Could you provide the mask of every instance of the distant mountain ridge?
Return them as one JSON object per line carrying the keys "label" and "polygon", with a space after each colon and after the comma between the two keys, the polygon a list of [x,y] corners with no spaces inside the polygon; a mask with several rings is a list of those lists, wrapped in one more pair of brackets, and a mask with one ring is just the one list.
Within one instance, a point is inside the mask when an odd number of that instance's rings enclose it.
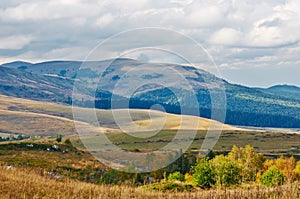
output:
{"label": "distant mountain ridge", "polygon": [[27,67],[31,65],[32,65],[32,63],[21,61],[16,61],[12,62],[3,64],[1,65],[5,67],[12,68],[21,69],[23,67]]}
{"label": "distant mountain ridge", "polygon": [[285,85],[277,85],[270,87],[266,89],[259,89],[261,90],[268,93],[281,96],[283,97],[295,99],[300,99],[300,88],[296,86],[284,84]]}
{"label": "distant mountain ridge", "polygon": [[[300,100],[298,97],[298,88],[280,86],[276,86],[268,89],[256,88],[251,88],[230,83],[211,74],[203,70],[187,66],[173,64],[159,63],[149,63],[125,58],[123,59],[117,59],[106,69],[112,60],[97,61],[85,63],[86,68],[80,68],[83,62],[77,61],[52,61],[33,64],[25,62],[14,62],[2,65],[1,69],[2,73],[0,77],[0,93],[7,95],[39,100],[66,103],[71,103],[71,97],[75,76],[82,85],[84,92],[87,96],[93,96],[93,92],[90,88],[84,87],[89,82],[98,80],[97,70],[104,70],[104,72],[101,77],[101,82],[97,85],[96,98],[96,102],[85,100],[76,103],[82,106],[90,107],[94,105],[99,108],[111,108],[110,103],[112,93],[118,96],[117,99],[119,108],[123,108],[124,102],[128,97],[125,92],[131,80],[138,79],[137,84],[149,80],[153,80],[153,82],[160,82],[165,78],[170,78],[163,86],[145,85],[139,88],[131,97],[129,106],[132,108],[143,108],[147,109],[157,103],[163,105],[167,112],[174,113],[180,113],[180,108],[179,104],[189,110],[193,113],[194,106],[191,100],[191,95],[196,95],[200,108],[200,112],[202,117],[210,118],[211,110],[211,99],[210,92],[220,92],[223,86],[226,90],[227,110],[226,123],[230,124],[247,126],[280,127],[300,128]],[[194,91],[192,91],[189,87],[179,83],[175,75],[168,75],[163,71],[166,65],[177,71],[186,79]],[[128,73],[131,78],[127,80],[121,79],[124,73],[134,71],[136,73]],[[117,84],[121,80],[125,82],[118,86],[119,90],[114,89]],[[178,100],[172,90],[181,93]]]}

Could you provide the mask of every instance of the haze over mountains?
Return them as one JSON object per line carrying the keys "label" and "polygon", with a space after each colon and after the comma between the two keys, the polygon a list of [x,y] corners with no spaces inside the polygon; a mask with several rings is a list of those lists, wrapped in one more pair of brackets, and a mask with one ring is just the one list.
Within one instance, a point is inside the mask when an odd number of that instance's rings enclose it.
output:
{"label": "haze over mountains", "polygon": [[[110,64],[111,60],[99,61],[85,63],[85,67],[80,69],[82,62],[76,61],[53,61],[33,64],[25,62],[15,62],[4,64],[0,67],[0,94],[38,100],[71,104],[72,98],[73,86],[76,78],[76,83],[85,95],[91,97],[95,95],[96,98],[95,104],[97,108],[102,108],[107,109],[111,108],[111,102],[112,92],[118,105],[112,108],[121,108],[126,107],[124,103],[129,97],[129,107],[146,109],[151,108],[155,104],[161,104],[168,113],[181,113],[181,106],[189,111],[192,116],[195,112],[195,101],[192,100],[195,95],[200,107],[200,116],[210,118],[211,112],[211,92],[221,93],[224,86],[226,94],[226,123],[236,125],[270,127],[279,127],[300,128],[300,88],[294,86],[282,85],[278,85],[267,89],[261,88],[251,88],[230,83],[207,72],[193,67],[173,64],[168,64],[150,63],[129,59],[117,59]],[[77,101],[75,104],[86,107],[90,107],[94,105],[94,101],[87,97],[82,97],[82,101]],[[128,96],[127,89],[132,84],[142,84],[135,91]],[[183,76],[187,80],[186,84],[179,81],[177,73]],[[143,82],[164,82],[164,85],[147,84],[142,85]],[[97,82],[98,78],[98,73],[102,70],[105,72],[101,74],[101,82]],[[97,86],[96,94],[92,91],[95,85]],[[174,92],[180,94],[175,96]],[[124,78],[125,72],[127,76]]]}

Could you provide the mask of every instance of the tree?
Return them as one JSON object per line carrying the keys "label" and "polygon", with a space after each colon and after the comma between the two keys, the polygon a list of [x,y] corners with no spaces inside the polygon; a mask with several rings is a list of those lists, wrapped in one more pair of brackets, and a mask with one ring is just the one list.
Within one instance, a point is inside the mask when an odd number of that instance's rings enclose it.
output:
{"label": "tree", "polygon": [[59,142],[63,141],[62,140],[62,137],[64,137],[60,134],[59,133],[56,137],[56,141]]}
{"label": "tree", "polygon": [[235,164],[242,168],[241,173],[242,182],[246,182],[255,181],[256,179],[256,174],[262,169],[264,161],[265,160],[263,155],[261,154],[257,154],[254,149],[254,148],[249,145],[246,145],[245,148],[238,148],[237,146],[233,146],[232,150],[231,151],[228,155],[228,159]]}
{"label": "tree", "polygon": [[200,159],[196,166],[194,168],[193,166],[194,172],[192,176],[192,180],[195,185],[204,188],[209,188],[215,185],[216,181],[216,175],[215,170],[212,165],[210,161],[207,159]]}
{"label": "tree", "polygon": [[294,157],[286,158],[282,156],[276,160],[266,160],[263,164],[262,172],[263,172],[273,167],[277,168],[279,171],[283,173],[283,174],[289,182],[291,182],[295,179],[296,175],[294,171],[295,171],[296,163]]}
{"label": "tree", "polygon": [[17,137],[17,140],[22,140],[23,138],[23,137],[20,133]]}
{"label": "tree", "polygon": [[260,183],[263,185],[271,187],[271,186],[275,186],[282,185],[284,182],[285,178],[282,172],[280,172],[276,167],[272,167],[263,173],[263,174],[260,180]]}
{"label": "tree", "polygon": [[220,156],[216,156],[212,161],[213,161],[213,166],[215,167],[217,178],[217,183],[221,186],[228,186],[233,185],[240,184],[241,180],[241,174],[240,176],[241,171],[240,167],[235,163],[230,161],[229,158],[222,155],[218,155]]}
{"label": "tree", "polygon": [[294,158],[295,157],[285,158],[282,155],[280,158],[275,161],[275,165],[278,170],[282,172],[288,181],[291,182],[293,181],[295,177],[294,170],[296,166],[296,162]]}

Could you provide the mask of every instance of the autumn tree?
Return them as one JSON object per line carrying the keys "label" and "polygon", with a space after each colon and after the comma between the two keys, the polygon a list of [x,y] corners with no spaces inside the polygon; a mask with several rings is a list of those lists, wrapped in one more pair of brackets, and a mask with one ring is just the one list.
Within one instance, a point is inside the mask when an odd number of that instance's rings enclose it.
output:
{"label": "autumn tree", "polygon": [[296,177],[295,169],[296,165],[296,161],[295,161],[294,157],[287,158],[282,156],[281,157],[275,160],[266,160],[263,164],[263,165],[262,169],[260,173],[262,173],[269,169],[269,168],[273,167],[277,168],[280,172],[282,172],[288,182],[292,182]]}
{"label": "autumn tree", "polygon": [[217,183],[218,185],[227,187],[227,186],[240,184],[241,180],[241,177],[240,172],[241,174],[241,169],[237,163],[231,161],[228,157],[222,155],[218,155],[220,156],[216,156],[212,161],[212,164],[215,169]]}
{"label": "autumn tree", "polygon": [[245,148],[238,148],[237,146],[233,146],[233,147],[230,153],[229,151],[228,157],[229,161],[230,161],[236,164],[241,168],[242,168],[241,173],[242,182],[246,182],[255,181],[256,179],[256,175],[261,169],[263,165],[264,160],[264,156],[255,152],[254,148],[249,145],[246,145]]}

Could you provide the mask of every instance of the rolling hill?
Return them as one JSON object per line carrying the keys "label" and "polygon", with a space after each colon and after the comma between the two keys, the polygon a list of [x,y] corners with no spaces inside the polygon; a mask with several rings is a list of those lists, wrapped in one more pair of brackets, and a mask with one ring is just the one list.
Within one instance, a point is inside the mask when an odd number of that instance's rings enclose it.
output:
{"label": "rolling hill", "polygon": [[[13,134],[19,134],[37,136],[54,136],[58,134],[67,135],[74,135],[77,133],[74,124],[71,106],[46,102],[42,102],[0,95],[0,133]],[[165,113],[158,111],[133,109],[129,110],[133,120],[134,121],[130,121],[126,118],[123,119],[123,125],[125,126],[133,132],[138,131],[150,131],[161,125],[165,120],[165,124],[162,126],[162,130],[176,130],[180,129],[189,130],[193,127],[198,130],[207,130],[212,125],[222,127],[223,130],[239,130],[243,131],[245,129],[238,128],[228,125],[223,125],[215,121],[204,118],[200,118],[192,116],[183,116]],[[114,120],[114,117],[111,110],[103,110],[99,109],[95,111],[100,119],[101,127],[97,127],[89,123],[83,118],[78,124],[87,131],[97,133],[102,132],[106,133],[113,132],[121,132]],[[115,114],[121,115],[127,109],[116,109],[118,110],[113,110]],[[77,107],[83,112],[87,111],[89,109]],[[194,125],[198,123],[198,127]]]}
{"label": "rolling hill", "polygon": [[[226,104],[226,118],[225,123],[235,125],[269,127],[279,127],[300,128],[300,100],[297,96],[297,89],[287,89],[279,91],[273,88],[267,89],[251,88],[230,83],[203,70],[187,66],[162,63],[151,63],[122,58],[122,59],[99,61],[87,62],[80,68],[83,62],[77,61],[52,61],[33,64],[21,62],[16,62],[5,64],[0,68],[0,94],[38,100],[63,103],[73,103],[78,106],[87,107],[94,107],[104,109],[111,109],[111,96],[115,97],[114,109],[128,108],[126,104],[129,99],[129,108],[149,109],[155,104],[161,104],[167,112],[178,114],[185,110],[184,114],[197,115],[197,102],[201,117],[210,118],[212,109],[211,94],[222,96],[222,88],[225,88]],[[71,97],[74,83],[81,89],[72,101]],[[141,85],[132,92],[127,92],[136,85]],[[216,106],[223,108],[221,103]],[[184,78],[185,83],[178,78]],[[285,96],[287,91],[290,97]],[[101,82],[99,79],[101,69]],[[96,94],[92,91],[96,88]],[[96,98],[93,100],[94,94]]]}

